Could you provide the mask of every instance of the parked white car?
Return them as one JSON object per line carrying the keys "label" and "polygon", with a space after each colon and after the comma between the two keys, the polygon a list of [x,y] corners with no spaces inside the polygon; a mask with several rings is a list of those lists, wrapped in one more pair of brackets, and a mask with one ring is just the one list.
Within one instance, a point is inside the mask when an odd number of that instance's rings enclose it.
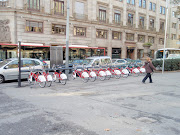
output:
{"label": "parked white car", "polygon": [[112,65],[112,62],[111,57],[107,56],[96,56],[94,57],[90,57],[86,58],[83,62],[83,65],[84,63],[86,67],[101,66],[107,66],[105,65],[110,66]]}
{"label": "parked white car", "polygon": [[120,66],[128,64],[127,63],[127,61],[123,59],[112,59],[112,64],[116,66]]}
{"label": "parked white car", "polygon": [[[18,69],[19,71],[18,64],[18,59],[16,58],[13,58],[5,60],[1,63],[0,64],[0,83],[2,83],[7,80],[17,80],[18,78],[18,73],[19,75]],[[43,67],[43,61],[42,63],[39,59],[27,58],[23,58],[21,59],[22,61],[22,65],[21,69],[22,71],[25,70],[29,70],[30,65],[31,66],[35,68],[33,69],[42,69]],[[28,74],[30,73],[27,72],[21,72],[21,79],[25,79],[28,78]]]}

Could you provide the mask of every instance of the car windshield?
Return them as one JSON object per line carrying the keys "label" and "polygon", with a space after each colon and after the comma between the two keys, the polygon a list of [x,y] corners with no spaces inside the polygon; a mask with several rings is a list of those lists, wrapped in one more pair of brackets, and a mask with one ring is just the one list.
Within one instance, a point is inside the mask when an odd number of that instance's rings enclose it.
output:
{"label": "car windshield", "polygon": [[0,68],[11,61],[12,60],[4,60],[4,61],[0,63]]}
{"label": "car windshield", "polygon": [[83,64],[88,65],[92,64],[93,60],[94,59],[85,59],[83,62]]}
{"label": "car windshield", "polygon": [[117,60],[112,60],[112,63],[115,63],[116,61]]}

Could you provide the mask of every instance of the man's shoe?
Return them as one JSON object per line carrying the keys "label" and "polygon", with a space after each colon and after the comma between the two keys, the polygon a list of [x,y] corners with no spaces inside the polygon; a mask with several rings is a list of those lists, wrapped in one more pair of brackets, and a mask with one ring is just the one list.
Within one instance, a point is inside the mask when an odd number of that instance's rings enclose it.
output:
{"label": "man's shoe", "polygon": [[146,83],[142,81],[143,85],[144,84]]}

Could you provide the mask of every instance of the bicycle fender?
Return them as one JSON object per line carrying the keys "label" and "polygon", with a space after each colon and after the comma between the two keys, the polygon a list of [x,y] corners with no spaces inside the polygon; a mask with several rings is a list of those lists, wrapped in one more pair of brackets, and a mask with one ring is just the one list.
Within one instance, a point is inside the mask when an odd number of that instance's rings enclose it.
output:
{"label": "bicycle fender", "polygon": [[129,71],[127,69],[123,69],[122,72],[125,74],[129,74]]}
{"label": "bicycle fender", "polygon": [[91,73],[90,71],[90,75],[93,77],[96,77],[96,73],[92,71]]}
{"label": "bicycle fender", "polygon": [[136,73],[139,73],[140,71],[136,68],[132,70]]}
{"label": "bicycle fender", "polygon": [[108,71],[105,71],[106,75],[112,75],[110,71],[106,70]]}
{"label": "bicycle fender", "polygon": [[89,77],[88,73],[87,72],[83,72],[82,75],[84,77]]}
{"label": "bicycle fender", "polygon": [[122,73],[118,70],[114,70],[115,74],[120,75]]}
{"label": "bicycle fender", "polygon": [[65,75],[64,73],[60,75],[61,79],[64,79],[62,80],[67,79],[66,73]]}
{"label": "bicycle fender", "polygon": [[99,74],[102,76],[106,76],[106,73],[104,71],[100,71]]}
{"label": "bicycle fender", "polygon": [[45,82],[46,81],[46,77],[45,79],[44,75],[40,75],[39,77],[38,75],[38,79],[42,82]]}
{"label": "bicycle fender", "polygon": [[32,82],[32,76],[30,75],[29,81]]}
{"label": "bicycle fender", "polygon": [[145,71],[146,73],[145,69],[146,68],[140,68],[140,71],[144,73]]}
{"label": "bicycle fender", "polygon": [[48,81],[53,81],[52,76],[50,75],[48,75],[47,78]]}

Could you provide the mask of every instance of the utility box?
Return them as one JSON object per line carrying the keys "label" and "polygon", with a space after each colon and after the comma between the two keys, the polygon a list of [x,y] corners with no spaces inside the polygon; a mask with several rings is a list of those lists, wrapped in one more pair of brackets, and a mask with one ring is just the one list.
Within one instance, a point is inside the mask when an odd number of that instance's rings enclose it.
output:
{"label": "utility box", "polygon": [[57,65],[62,65],[63,63],[63,47],[59,46],[51,46],[50,49],[50,67],[51,69],[54,64]]}

